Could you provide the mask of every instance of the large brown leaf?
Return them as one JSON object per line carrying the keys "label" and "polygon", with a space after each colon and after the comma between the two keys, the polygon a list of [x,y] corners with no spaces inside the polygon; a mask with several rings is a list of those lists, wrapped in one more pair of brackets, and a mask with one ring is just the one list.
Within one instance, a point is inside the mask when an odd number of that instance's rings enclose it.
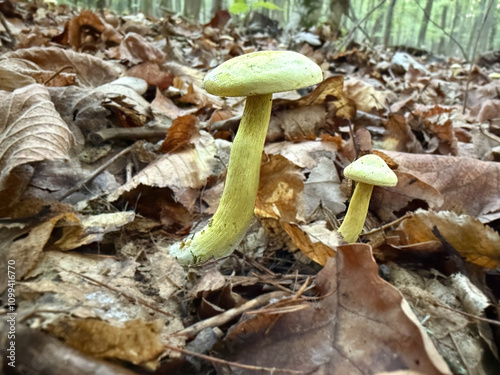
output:
{"label": "large brown leaf", "polygon": [[69,72],[74,72],[78,81],[82,86],[91,87],[96,87],[114,80],[118,77],[119,71],[118,66],[88,54],[79,53],[54,47],[48,48],[33,48],[16,51],[3,55],[8,58],[17,58],[31,61],[38,65],[41,69],[54,72],[60,72],[63,68],[68,72],[66,69],[70,68]]}
{"label": "large brown leaf", "polygon": [[[252,318],[243,320],[231,329],[226,340],[232,351],[226,358],[241,363],[259,366],[302,371],[308,374],[368,374],[399,369],[410,369],[430,375],[451,373],[443,359],[439,355],[405,300],[399,291],[378,276],[378,269],[368,245],[357,244],[337,247],[337,257],[329,259],[325,267],[318,275],[316,282],[318,288],[324,298],[316,302],[307,304],[308,308],[303,308],[287,314],[252,314]],[[237,372],[224,367],[224,375]],[[237,374],[251,373],[238,369]]]}
{"label": "large brown leaf", "polygon": [[54,108],[47,89],[40,85],[30,85],[10,93],[6,92],[0,92],[0,191],[3,187],[9,174],[14,168],[24,164],[47,159],[59,159],[66,158],[73,141],[73,137],[66,124]]}

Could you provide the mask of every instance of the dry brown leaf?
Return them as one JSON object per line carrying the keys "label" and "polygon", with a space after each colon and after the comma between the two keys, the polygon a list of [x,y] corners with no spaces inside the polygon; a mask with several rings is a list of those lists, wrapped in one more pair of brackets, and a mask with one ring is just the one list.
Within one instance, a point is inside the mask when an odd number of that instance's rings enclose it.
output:
{"label": "dry brown leaf", "polygon": [[414,113],[418,116],[424,119],[424,124],[428,132],[433,136],[437,138],[436,142],[429,141],[429,145],[435,143],[435,148],[427,149],[428,153],[432,153],[437,152],[442,155],[458,155],[458,141],[454,133],[453,120],[454,114],[457,110],[451,107],[447,108],[437,105],[430,106],[416,105]]}
{"label": "dry brown leaf", "polygon": [[173,82],[173,75],[155,63],[146,62],[134,66],[127,71],[125,75],[132,77],[140,78],[144,80],[151,86],[156,86],[160,90],[165,90],[171,86]]}
{"label": "dry brown leaf", "polygon": [[396,94],[391,91],[378,89],[371,84],[355,77],[351,77],[344,82],[344,88],[345,96],[350,99],[355,103],[358,110],[369,113],[373,111],[384,109],[389,104],[397,98]]}
{"label": "dry brown leaf", "polygon": [[[466,260],[477,265],[490,269],[497,268],[500,264],[500,235],[491,228],[482,224],[478,219],[465,215],[457,215],[456,213],[447,211],[438,212],[418,210],[409,219],[405,219],[400,225],[407,237],[408,244],[414,244],[429,241],[439,241],[443,239],[456,249]],[[441,238],[437,237],[432,231],[436,228]]]}
{"label": "dry brown leaf", "polygon": [[112,363],[84,354],[65,345],[57,339],[49,335],[36,330],[27,329],[23,325],[19,325],[16,334],[16,344],[22,348],[29,348],[29,350],[19,350],[16,354],[16,366],[23,369],[28,372],[36,372],[39,374],[46,374],[49,372],[53,374],[105,375],[136,375],[135,371],[129,370],[117,364]]}
{"label": "dry brown leaf", "polygon": [[160,113],[172,119],[179,117],[184,116],[192,112],[196,111],[196,109],[187,109],[189,110],[179,108],[171,99],[167,97],[162,94],[160,89],[157,87],[155,98],[151,104],[152,110]]}
{"label": "dry brown leaf", "polygon": [[90,354],[98,358],[126,360],[137,365],[157,360],[158,356],[164,351],[160,336],[164,322],[158,320],[151,322],[146,322],[141,319],[128,320],[121,326],[115,326],[104,321],[90,318],[83,319],[66,316],[62,316],[53,323],[47,326],[46,330],[53,335],[61,339],[69,346],[86,354]]}
{"label": "dry brown leaf", "polygon": [[[258,312],[232,327],[225,340],[232,351],[223,358],[245,364],[315,373],[359,375],[401,369],[407,369],[433,375],[452,374],[447,365],[439,355],[408,304],[399,291],[378,276],[378,268],[367,245],[357,244],[337,247],[337,256],[329,259],[325,267],[317,276],[316,285],[323,298],[313,303],[301,302],[308,308],[276,316]],[[237,374],[250,374],[254,371],[238,369]],[[225,374],[237,373],[226,368]]]}
{"label": "dry brown leaf", "polygon": [[61,237],[54,243],[54,247],[59,250],[65,251],[72,250],[91,243],[102,241],[105,234],[123,229],[124,226],[132,222],[135,217],[135,213],[130,211],[125,212],[105,213],[94,215],[83,215],[78,223],[73,222],[61,228],[62,232]]}
{"label": "dry brown leaf", "polygon": [[[313,241],[310,234],[303,230],[299,225],[291,223],[283,223],[283,227],[294,243],[307,257],[319,264],[324,266],[329,258],[335,256],[335,251],[332,247],[327,245],[316,238],[317,241]],[[332,245],[339,245],[341,241],[340,237],[333,232],[329,232],[338,240]],[[317,221],[315,224],[319,224]]]}
{"label": "dry brown leaf", "polygon": [[71,72],[75,75],[79,84],[86,87],[90,87],[94,88],[117,79],[120,73],[119,66],[88,54],[80,53],[53,47],[47,48],[33,48],[11,52],[4,55],[8,59],[13,58],[17,58],[31,61],[44,70],[52,72],[54,74],[64,69],[66,73]]}
{"label": "dry brown leaf", "polygon": [[343,89],[344,81],[343,76],[333,76],[335,77],[330,77],[321,82],[310,94],[295,100],[276,99],[273,103],[273,108],[279,108],[280,106],[291,107],[307,107],[319,105],[325,106],[329,112],[333,112],[338,117],[346,119],[354,119],[356,114],[356,108],[353,101],[346,96]]}
{"label": "dry brown leaf", "polygon": [[52,234],[54,227],[61,221],[65,221],[69,223],[78,223],[79,220],[75,213],[71,212],[62,212],[55,215],[49,219],[30,229],[26,237],[15,239],[10,243],[4,243],[5,249],[8,253],[8,259],[14,259],[16,262],[16,278],[20,280],[37,265],[41,258],[42,253]]}
{"label": "dry brown leaf", "polygon": [[[483,222],[488,222],[500,214],[500,198],[498,194],[500,190],[500,163],[487,162],[465,157],[442,156],[438,155],[412,154],[398,153],[388,151],[384,152],[398,165],[397,171],[409,173],[425,184],[430,185],[442,195],[444,202],[440,205],[429,205],[433,209],[446,210],[464,213],[478,218]],[[399,185],[391,190],[404,195],[407,187]]]}
{"label": "dry brown leaf", "polygon": [[109,196],[108,199],[111,203],[116,200],[123,194],[137,188],[141,185],[162,188],[167,187],[173,190],[178,200],[188,209],[192,209],[198,194],[196,192],[205,185],[208,177],[214,174],[213,170],[218,163],[215,158],[216,148],[214,141],[211,135],[206,132],[200,131],[201,136],[193,142],[194,148],[186,149],[177,153],[164,155],[149,165],[136,175],[129,182],[122,186]]}
{"label": "dry brown leaf", "polygon": [[303,216],[302,192],[304,187],[303,181],[304,177],[297,166],[281,155],[269,155],[267,160],[264,161],[261,166],[259,187],[255,207],[255,212],[259,217],[266,218],[272,218],[286,222],[292,222],[300,220]]}
{"label": "dry brown leaf", "polygon": [[166,55],[162,51],[155,47],[146,39],[140,35],[132,32],[129,32],[122,41],[119,48],[120,54],[120,59],[127,60],[132,64],[136,65],[140,63],[148,62],[160,65],[164,62]]}
{"label": "dry brown leaf", "polygon": [[398,114],[390,114],[386,124],[386,135],[383,142],[383,148],[387,150],[402,152],[418,153],[422,153],[423,149],[421,145],[418,141],[415,135],[411,130],[410,126],[408,125],[406,117]]}
{"label": "dry brown leaf", "polygon": [[199,121],[197,117],[193,115],[187,115],[176,118],[172,123],[171,127],[168,129],[166,137],[160,148],[160,152],[167,154],[172,153],[183,148],[189,144],[194,136],[199,135]]}
{"label": "dry brown leaf", "polygon": [[333,160],[325,156],[321,156],[316,166],[311,170],[307,179],[304,183],[304,213],[306,218],[311,217],[320,206],[334,215],[344,212],[346,207],[344,203],[348,198],[340,188],[340,179]]}
{"label": "dry brown leaf", "polygon": [[266,145],[264,150],[266,154],[278,154],[283,156],[298,166],[310,170],[317,166],[319,161],[323,155],[323,153],[327,153],[331,155],[332,160],[334,159],[338,148],[338,143],[327,141],[306,141],[298,143],[288,142],[277,142]]}
{"label": "dry brown leaf", "polygon": [[[109,41],[119,45],[123,37],[112,26],[105,23],[94,13],[89,10],[81,10],[80,14],[77,15],[70,19],[65,25],[63,33],[53,38],[57,42],[65,45],[69,45],[78,51],[84,45],[96,41],[92,38],[90,30],[99,32],[104,42]],[[86,38],[90,37],[91,41]]]}
{"label": "dry brown leaf", "polygon": [[47,89],[39,85],[31,85],[11,92],[0,92],[0,190],[3,189],[8,176],[13,169],[21,165],[47,159],[65,159],[73,143],[73,138],[67,126],[54,108]]}

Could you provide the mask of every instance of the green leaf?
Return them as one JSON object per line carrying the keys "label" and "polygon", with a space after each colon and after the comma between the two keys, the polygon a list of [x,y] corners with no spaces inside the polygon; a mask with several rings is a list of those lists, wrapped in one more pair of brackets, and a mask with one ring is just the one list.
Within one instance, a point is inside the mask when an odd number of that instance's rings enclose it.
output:
{"label": "green leaf", "polygon": [[263,8],[271,10],[278,10],[282,11],[283,9],[273,3],[269,2],[261,1],[256,1],[252,6],[252,8]]}
{"label": "green leaf", "polygon": [[249,9],[247,4],[245,3],[240,2],[236,2],[230,6],[228,10],[229,10],[229,12],[234,14],[247,13]]}

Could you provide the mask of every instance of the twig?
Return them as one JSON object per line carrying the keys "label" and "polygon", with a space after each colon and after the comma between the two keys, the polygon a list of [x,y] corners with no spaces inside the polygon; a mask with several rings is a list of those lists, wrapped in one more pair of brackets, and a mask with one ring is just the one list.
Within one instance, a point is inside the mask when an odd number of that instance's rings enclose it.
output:
{"label": "twig", "polygon": [[157,137],[160,138],[165,136],[167,129],[162,127],[138,127],[136,128],[108,128],[89,134],[89,140],[95,145],[99,145],[106,141],[113,139],[132,139],[153,138]]}
{"label": "twig", "polygon": [[229,361],[209,356],[194,352],[184,349],[178,348],[164,343],[164,348],[174,351],[187,355],[203,359],[209,362],[246,369],[250,370],[259,371],[266,371],[272,374],[279,372],[298,374],[303,374],[303,371],[275,368],[262,367],[258,366],[247,365]]}
{"label": "twig", "polygon": [[226,311],[218,315],[199,322],[193,325],[175,333],[172,335],[182,335],[190,337],[194,336],[206,328],[220,326],[232,320],[243,313],[262,306],[268,304],[271,300],[283,298],[290,294],[283,291],[274,291],[260,296],[249,301],[238,307]]}
{"label": "twig", "polygon": [[91,181],[112,164],[118,159],[128,153],[132,150],[133,145],[126,148],[103,164],[87,177],[79,182],[73,187],[67,190],[58,200],[61,201],[82,188],[86,184]]}
{"label": "twig", "polygon": [[45,81],[44,84],[45,85],[52,80],[57,76],[61,74],[64,70],[70,69],[74,68],[71,66],[64,66],[61,68]]}

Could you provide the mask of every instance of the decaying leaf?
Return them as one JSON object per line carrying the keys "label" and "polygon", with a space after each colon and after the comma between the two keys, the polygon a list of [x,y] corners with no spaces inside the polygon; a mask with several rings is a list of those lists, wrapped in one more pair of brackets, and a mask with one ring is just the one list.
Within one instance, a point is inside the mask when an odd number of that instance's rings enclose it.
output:
{"label": "decaying leaf", "polygon": [[269,155],[267,160],[261,165],[259,189],[255,206],[255,212],[259,217],[272,218],[285,222],[300,221],[303,216],[303,205],[302,201],[303,181],[303,176],[295,165],[287,159],[280,155]]}
{"label": "decaying leaf", "polygon": [[[398,153],[388,151],[384,152],[398,165],[397,171],[405,172],[410,174],[439,192],[442,196],[444,202],[438,206],[430,205],[432,209],[450,210],[467,214],[476,217],[483,222],[488,222],[498,216],[500,209],[500,198],[498,194],[500,177],[500,163],[486,162],[471,158],[434,155]],[[402,194],[406,193],[404,187],[400,190],[398,186],[392,190]]]}
{"label": "decaying leaf", "polygon": [[51,101],[48,91],[42,85],[31,85],[16,90],[12,93],[0,92],[0,190],[2,189],[11,170],[20,165],[47,159],[65,159],[74,140],[67,126],[56,111]]}
{"label": "decaying leaf", "polygon": [[337,232],[330,231],[324,227],[324,222],[317,221],[312,225],[299,225],[291,223],[284,223],[283,226],[288,235],[290,236],[294,244],[309,258],[319,264],[324,266],[329,258],[335,255],[334,247],[340,245],[341,239]]}
{"label": "decaying leaf", "polygon": [[476,219],[467,215],[458,215],[454,212],[446,211],[437,212],[418,210],[410,218],[406,219],[401,223],[401,227],[406,235],[408,243],[412,244],[430,241],[445,241],[455,248],[467,261],[492,270],[500,265],[500,235],[490,227],[486,226]]}
{"label": "decaying leaf", "polygon": [[81,219],[79,223],[72,223],[72,225],[63,227],[61,236],[54,244],[55,248],[65,251],[75,249],[81,246],[102,240],[105,234],[122,229],[125,225],[131,223],[135,217],[135,212],[104,213],[97,215],[84,215]]}
{"label": "decaying leaf", "polygon": [[492,335],[491,328],[487,322],[480,322],[471,325],[470,318],[463,314],[463,311],[476,317],[485,317],[485,308],[489,305],[488,298],[464,275],[458,273],[446,278],[442,275],[434,278],[423,278],[420,271],[411,271],[393,264],[388,264],[386,269],[389,275],[389,281],[396,286],[411,304],[414,311],[420,320],[426,320],[423,324],[428,331],[432,333],[433,340],[441,354],[455,374],[462,373],[475,373],[494,374],[499,365],[497,352]]}
{"label": "decaying leaf", "polygon": [[[373,111],[382,109],[396,99],[396,95],[391,91],[380,89],[380,83],[376,81],[366,82],[360,79],[353,77],[348,78],[344,83],[345,96],[350,99],[355,103],[358,110],[369,113]],[[376,84],[379,87],[375,87]]]}
{"label": "decaying leaf", "polygon": [[161,146],[160,151],[165,154],[172,153],[188,145],[193,137],[199,134],[199,127],[198,129],[199,122],[198,118],[193,115],[187,115],[176,118],[172,123],[171,127],[168,129],[166,138]]}
{"label": "decaying leaf", "polygon": [[37,65],[42,69],[53,72],[54,74],[62,69],[70,69],[69,72],[73,72],[76,76],[80,85],[87,87],[97,87],[101,85],[112,81],[119,77],[119,68],[113,64],[88,54],[80,53],[53,47],[47,48],[33,48],[15,51],[3,55],[8,58],[17,58],[31,61]]}
{"label": "decaying leaf", "polygon": [[186,207],[191,208],[196,198],[197,197],[189,192],[193,189],[197,190],[203,187],[208,177],[213,174],[213,169],[218,162],[215,158],[216,152],[216,147],[213,138],[207,132],[201,131],[200,137],[193,142],[194,148],[186,149],[177,153],[164,155],[146,167],[129,182],[118,189],[108,197],[108,201],[112,202],[119,198],[123,193],[128,192],[136,188],[140,185],[155,187],[168,187],[173,190],[180,202]]}
{"label": "decaying leaf", "polygon": [[65,344],[84,353],[93,355],[98,358],[126,360],[137,365],[157,360],[158,356],[164,351],[160,336],[163,323],[160,321],[146,322],[140,319],[128,320],[121,326],[115,326],[101,320],[88,318],[84,319],[74,318],[67,316],[62,316],[45,329],[53,335],[63,340]]}
{"label": "decaying leaf", "polygon": [[[255,314],[232,327],[226,339],[227,344],[231,349],[226,358],[245,364],[300,371],[307,373],[352,374],[365,374],[400,369],[409,369],[430,375],[451,373],[447,365],[439,355],[404,298],[397,290],[378,276],[378,269],[368,245],[357,244],[337,247],[337,256],[329,259],[324,269],[318,274],[316,285],[323,298],[304,309],[287,314],[282,314],[273,322],[266,313]],[[239,369],[232,371],[226,367],[224,374],[251,374],[250,370]]]}

